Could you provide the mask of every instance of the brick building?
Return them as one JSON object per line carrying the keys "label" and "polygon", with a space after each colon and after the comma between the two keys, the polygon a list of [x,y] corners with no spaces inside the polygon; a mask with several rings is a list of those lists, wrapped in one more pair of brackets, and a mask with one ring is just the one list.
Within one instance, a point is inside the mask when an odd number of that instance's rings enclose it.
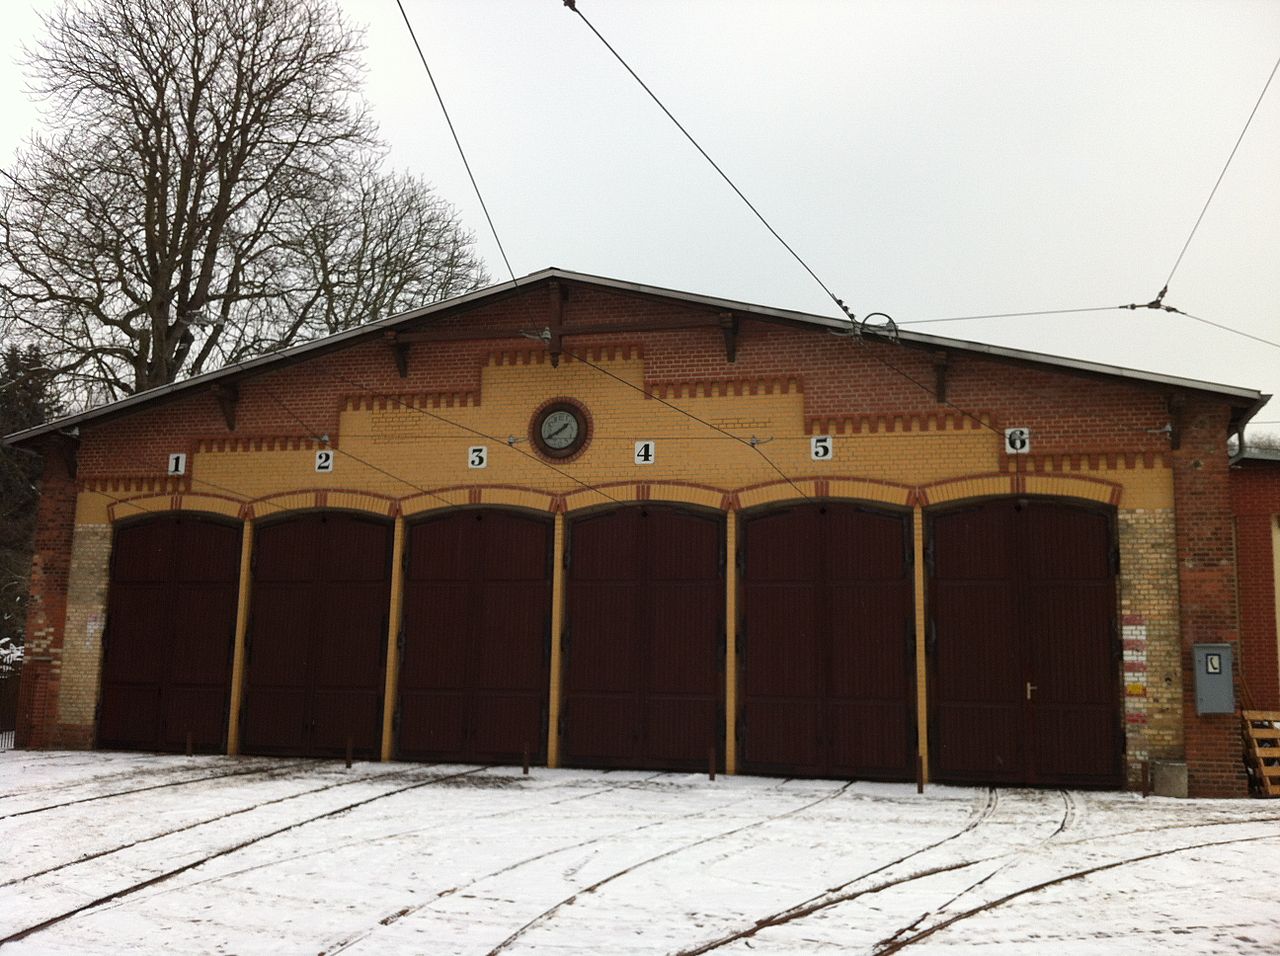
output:
{"label": "brick building", "polygon": [[1277,645],[1277,636],[1280,632],[1280,450],[1249,449],[1232,459],[1231,485],[1239,579],[1238,598],[1240,611],[1242,704],[1249,709],[1280,710],[1280,649]]}
{"label": "brick building", "polygon": [[1225,443],[1266,401],[1255,391],[907,332],[851,331],[836,320],[551,269],[9,437],[45,456],[19,721],[19,744],[32,747],[109,747],[474,761],[697,769],[713,763],[726,772],[1116,788],[1138,785],[1146,762],[1185,763],[1191,794],[1242,794],[1238,716],[1196,713],[1192,645],[1228,644],[1255,694],[1276,693],[1276,658],[1240,645],[1267,588],[1250,570],[1242,576],[1243,623],[1238,622],[1233,522],[1250,493],[1229,466]]}

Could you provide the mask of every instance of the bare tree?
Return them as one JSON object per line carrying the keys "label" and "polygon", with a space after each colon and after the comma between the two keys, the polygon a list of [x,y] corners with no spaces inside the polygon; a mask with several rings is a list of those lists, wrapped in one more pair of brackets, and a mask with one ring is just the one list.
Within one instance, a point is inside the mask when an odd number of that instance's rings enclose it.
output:
{"label": "bare tree", "polygon": [[82,0],[68,3],[45,20],[46,39],[27,56],[35,91],[47,99],[50,131],[30,140],[0,184],[0,327],[9,341],[37,341],[79,401],[120,397],[321,333],[346,328],[394,309],[475,288],[488,278],[456,213],[420,179],[379,172],[380,147],[360,91],[362,35],[326,0]]}

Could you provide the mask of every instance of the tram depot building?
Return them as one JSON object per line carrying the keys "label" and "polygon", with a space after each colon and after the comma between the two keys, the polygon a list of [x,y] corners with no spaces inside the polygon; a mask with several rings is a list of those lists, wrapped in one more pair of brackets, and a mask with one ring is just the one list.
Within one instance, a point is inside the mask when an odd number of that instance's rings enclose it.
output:
{"label": "tram depot building", "polygon": [[1194,796],[1244,795],[1240,707],[1279,707],[1275,573],[1280,461],[1228,459],[1227,442],[1267,400],[1256,391],[887,329],[852,330],[831,319],[551,269],[8,436],[44,458],[17,729],[19,746],[364,758],[763,774],[973,784],[1138,789],[1153,768]]}

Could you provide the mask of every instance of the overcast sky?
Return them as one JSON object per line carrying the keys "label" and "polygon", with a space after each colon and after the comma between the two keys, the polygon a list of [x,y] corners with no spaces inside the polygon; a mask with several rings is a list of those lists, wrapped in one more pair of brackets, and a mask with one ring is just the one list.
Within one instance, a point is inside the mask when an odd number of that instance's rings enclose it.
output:
{"label": "overcast sky", "polygon": [[[901,323],[963,315],[1115,305],[1152,300],[1167,277],[1280,52],[1280,1],[1137,2],[714,0],[578,0],[580,8],[822,278],[858,314],[885,311]],[[404,0],[517,276],[551,266],[827,315],[839,314],[820,288],[766,231],[561,0]],[[1274,81],[1171,284],[1166,303],[1213,321],[1280,342],[1280,76]],[[1173,315],[1144,310],[910,326],[918,330],[1280,392],[1280,351]],[[394,0],[341,0],[350,18],[367,27],[367,95],[387,141],[391,164],[426,175],[474,228],[495,280],[506,273]],[[39,115],[22,91],[20,45],[38,38],[39,22],[24,0],[6,6],[8,49],[0,65],[0,155],[6,162]],[[1280,433],[1280,398],[1258,416]]]}

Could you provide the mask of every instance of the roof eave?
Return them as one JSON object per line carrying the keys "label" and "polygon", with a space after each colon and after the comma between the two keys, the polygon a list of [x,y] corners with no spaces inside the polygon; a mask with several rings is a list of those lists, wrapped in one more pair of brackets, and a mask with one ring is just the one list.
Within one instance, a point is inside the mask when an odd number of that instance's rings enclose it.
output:
{"label": "roof eave", "polygon": [[[84,423],[118,417],[141,406],[218,382],[260,374],[268,366],[288,364],[341,347],[358,339],[447,312],[551,278],[574,281],[623,292],[674,299],[721,310],[747,313],[766,318],[841,331],[851,328],[847,320],[620,280],[550,267],[511,281],[500,282],[462,295],[383,318],[349,330],[143,392],[4,437],[4,444],[20,445],[46,434],[67,431]],[[893,340],[923,348],[949,349],[975,353],[1003,360],[1059,368],[1074,372],[1210,393],[1228,398],[1233,406],[1248,409],[1247,414],[1233,420],[1232,430],[1243,425],[1270,398],[1256,390],[970,341],[907,331],[890,332],[870,327],[863,334],[882,340]]]}

